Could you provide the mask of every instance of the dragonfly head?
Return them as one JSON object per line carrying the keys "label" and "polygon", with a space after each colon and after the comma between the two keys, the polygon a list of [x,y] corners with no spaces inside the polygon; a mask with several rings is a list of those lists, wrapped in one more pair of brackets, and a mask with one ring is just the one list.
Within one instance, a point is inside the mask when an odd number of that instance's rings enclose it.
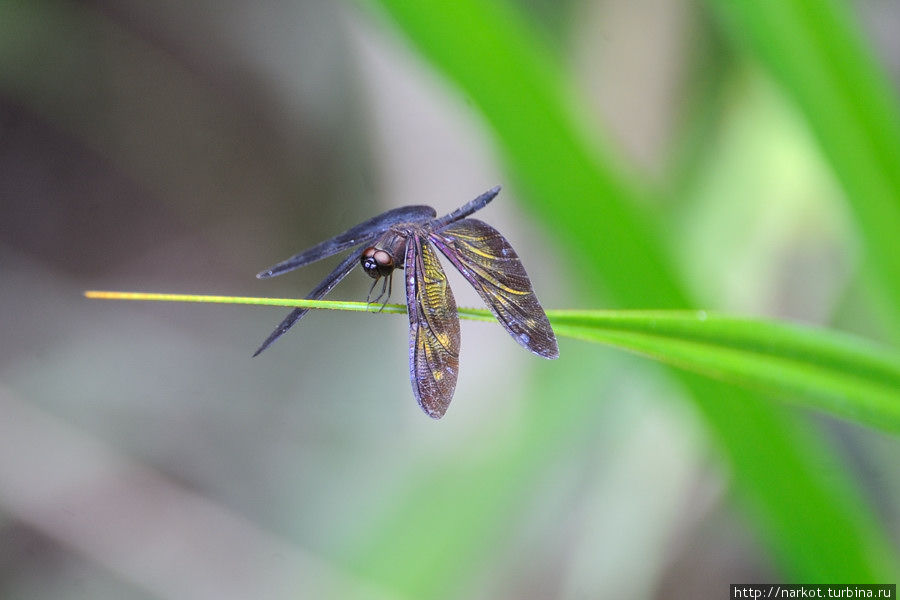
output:
{"label": "dragonfly head", "polygon": [[389,276],[396,267],[394,259],[387,251],[373,247],[368,247],[363,252],[360,259],[362,267],[367,274],[374,279],[377,279],[384,276]]}

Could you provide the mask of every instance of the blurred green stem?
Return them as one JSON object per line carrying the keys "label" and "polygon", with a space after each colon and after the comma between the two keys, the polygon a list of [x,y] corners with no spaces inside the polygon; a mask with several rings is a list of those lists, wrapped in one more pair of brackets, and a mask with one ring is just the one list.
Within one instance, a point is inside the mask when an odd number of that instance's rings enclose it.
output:
{"label": "blurred green stem", "polygon": [[722,19],[728,32],[761,62],[803,114],[823,153],[844,189],[848,204],[855,216],[864,250],[864,273],[876,281],[887,299],[887,307],[880,315],[890,327],[886,334],[895,342],[900,342],[900,252],[897,245],[900,232],[900,104],[881,68],[864,42],[857,22],[846,3],[839,0],[709,0]]}

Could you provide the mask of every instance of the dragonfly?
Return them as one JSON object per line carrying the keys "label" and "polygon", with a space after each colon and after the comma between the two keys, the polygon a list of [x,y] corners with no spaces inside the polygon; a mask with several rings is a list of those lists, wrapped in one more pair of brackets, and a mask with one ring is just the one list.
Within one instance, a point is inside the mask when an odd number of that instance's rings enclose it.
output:
{"label": "dragonfly", "polygon": [[[345,258],[307,295],[306,299],[319,299],[325,296],[358,265],[374,280],[366,302],[377,302],[384,298],[383,308],[390,297],[393,273],[398,269],[404,270],[409,330],[409,369],[414,397],[426,414],[435,419],[444,417],[457,384],[460,346],[460,327],[456,303],[445,274],[434,248],[438,249],[474,288],[498,320],[517,343],[536,355],[555,360],[559,355],[555,334],[534,292],[528,276],[518,256],[509,243],[497,230],[482,221],[468,217],[488,204],[499,194],[501,187],[497,186],[439,219],[434,208],[424,205],[412,205],[389,210],[268,268],[257,274],[260,279],[271,278],[352,248]],[[308,312],[309,308],[296,308],[287,315],[252,356],[257,356],[290,329]],[[380,279],[383,285],[374,300],[370,297]]]}

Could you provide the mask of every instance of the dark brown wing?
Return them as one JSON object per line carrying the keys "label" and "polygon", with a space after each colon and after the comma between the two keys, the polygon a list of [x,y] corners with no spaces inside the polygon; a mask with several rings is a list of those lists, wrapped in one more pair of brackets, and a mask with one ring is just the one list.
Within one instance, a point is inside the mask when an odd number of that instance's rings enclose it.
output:
{"label": "dark brown wing", "polygon": [[432,418],[439,419],[445,414],[454,392],[458,374],[460,339],[460,329],[456,304],[444,272],[427,238],[420,234],[414,233],[408,238],[405,261],[405,271],[407,294],[407,303],[410,325],[410,376],[414,394],[421,408]]}
{"label": "dark brown wing", "polygon": [[421,223],[432,219],[436,214],[432,207],[421,205],[414,205],[393,209],[371,218],[364,222],[264,270],[257,274],[257,278],[264,279],[274,277],[327,257],[353,246],[366,244],[378,237],[385,232],[393,225],[404,223]]}
{"label": "dark brown wing", "polygon": [[[328,293],[359,264],[359,257],[363,247],[359,247],[354,250],[321,282],[307,295],[305,299],[320,299]],[[291,328],[300,319],[309,312],[309,308],[296,308],[290,312],[261,345],[252,356],[256,357]]]}
{"label": "dark brown wing", "polygon": [[431,240],[473,286],[500,322],[518,343],[539,356],[554,359],[559,356],[555,335],[545,314],[535,295],[524,267],[510,244],[497,230],[477,219],[462,219],[429,234]]}
{"label": "dark brown wing", "polygon": [[[264,279],[274,277],[330,256],[355,245],[358,245],[328,276],[307,295],[305,299],[320,299],[328,293],[358,264],[361,250],[394,225],[402,223],[422,223],[435,217],[436,213],[432,207],[421,205],[412,205],[387,211],[266,269],[257,274],[257,278]],[[300,319],[310,311],[305,308],[296,308],[288,314],[252,356],[257,356],[292,327]]]}

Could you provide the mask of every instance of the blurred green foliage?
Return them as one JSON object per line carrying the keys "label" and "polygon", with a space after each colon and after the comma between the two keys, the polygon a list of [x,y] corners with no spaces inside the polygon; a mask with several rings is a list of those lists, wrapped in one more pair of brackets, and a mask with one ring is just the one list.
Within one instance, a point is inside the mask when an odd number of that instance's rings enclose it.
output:
{"label": "blurred green foliage", "polygon": [[[436,11],[427,4],[382,0],[378,6],[419,51],[480,109],[530,211],[550,230],[582,278],[582,303],[602,300],[593,290],[606,289],[620,307],[678,308],[692,304],[661,234],[664,225],[645,209],[659,201],[612,157],[614,153],[588,135],[589,127],[580,120],[567,78],[515,7],[505,2],[456,1]],[[848,193],[866,244],[866,262],[888,290],[898,290],[900,254],[891,251],[898,230],[897,150],[896,106],[852,30],[852,19],[833,2],[720,2],[734,30],[751,32],[756,50],[790,96],[796,98]],[[753,395],[688,377],[682,378],[723,452],[755,524],[789,579],[801,581],[891,581],[897,562],[888,540],[848,478],[822,472],[821,464],[838,465],[810,426]],[[532,457],[551,454],[561,440],[576,436],[591,410],[576,391],[595,377],[590,369],[553,378],[556,399],[548,409],[547,397],[537,392],[528,405],[535,409],[579,414],[561,428],[559,418],[536,419],[503,451],[504,463],[461,470],[452,456],[399,499],[380,529],[373,531],[354,560],[361,572],[415,597],[434,597],[462,589],[483,560],[485,544],[496,543],[527,496],[516,491],[541,481]]]}

